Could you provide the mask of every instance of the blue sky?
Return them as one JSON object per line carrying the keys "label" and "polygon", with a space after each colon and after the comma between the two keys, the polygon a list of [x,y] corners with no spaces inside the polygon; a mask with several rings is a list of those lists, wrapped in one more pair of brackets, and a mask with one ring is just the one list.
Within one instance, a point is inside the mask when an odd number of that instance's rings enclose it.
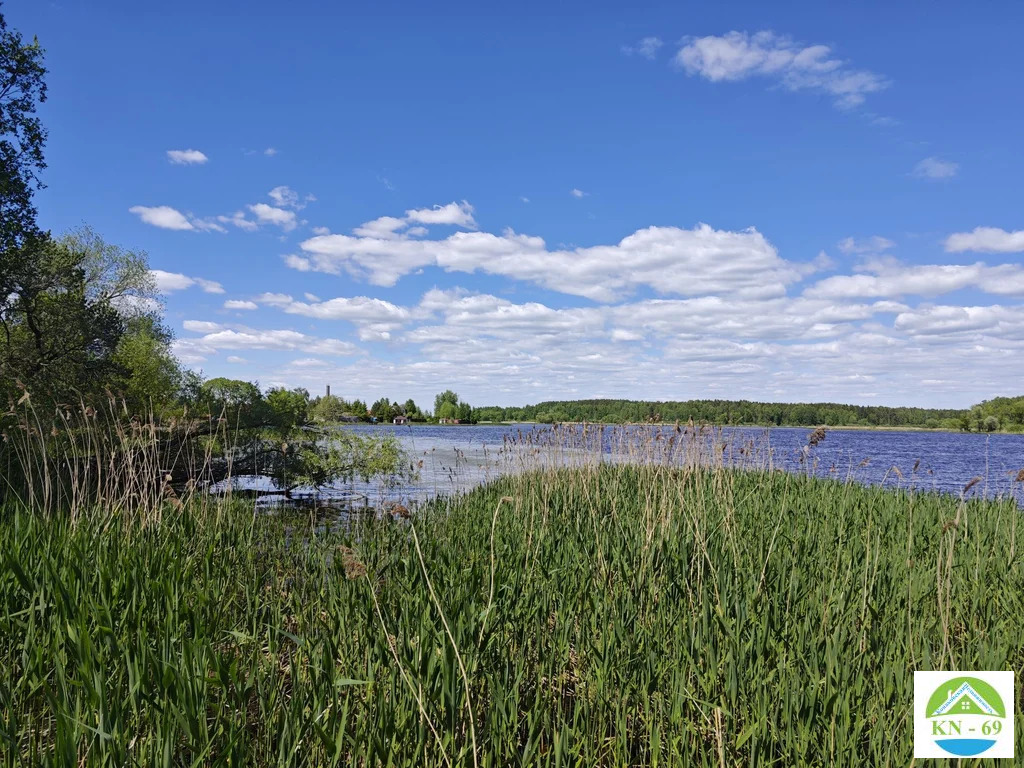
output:
{"label": "blue sky", "polygon": [[111,242],[149,252],[181,359],[202,372],[357,396],[424,400],[449,385],[476,405],[599,396],[671,399],[706,397],[958,406],[1018,391],[1024,341],[1024,217],[1018,183],[1024,177],[1021,26],[1024,8],[1017,3],[651,3],[638,8],[615,3],[514,4],[499,12],[472,4],[190,3],[7,1],[3,9],[11,26],[39,37],[48,54],[50,99],[41,112],[50,132],[40,218],[57,233],[87,222]]}

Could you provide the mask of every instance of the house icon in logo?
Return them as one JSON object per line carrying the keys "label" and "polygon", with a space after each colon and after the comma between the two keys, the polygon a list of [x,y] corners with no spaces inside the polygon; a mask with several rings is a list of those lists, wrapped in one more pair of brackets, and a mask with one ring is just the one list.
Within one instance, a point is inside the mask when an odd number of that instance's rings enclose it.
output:
{"label": "house icon in logo", "polygon": [[952,712],[956,714],[972,714],[998,716],[997,711],[969,682],[965,681],[956,690],[948,689],[947,698],[930,716],[936,717]]}

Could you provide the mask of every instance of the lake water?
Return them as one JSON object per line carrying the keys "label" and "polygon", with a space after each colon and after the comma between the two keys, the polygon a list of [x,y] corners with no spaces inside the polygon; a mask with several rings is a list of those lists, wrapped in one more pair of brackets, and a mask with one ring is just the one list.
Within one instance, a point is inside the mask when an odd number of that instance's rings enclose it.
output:
{"label": "lake water", "polygon": [[640,458],[679,462],[686,460],[687,451],[699,444],[705,456],[717,451],[724,462],[740,466],[773,467],[864,483],[915,488],[957,494],[975,477],[981,477],[970,495],[1011,496],[1023,502],[1022,483],[1015,479],[1024,466],[1024,435],[828,429],[824,440],[809,448],[810,428],[735,428],[680,434],[672,426],[596,427],[569,426],[556,430],[544,425],[411,426],[355,425],[339,428],[364,433],[393,433],[402,442],[418,472],[418,478],[397,488],[384,488],[377,484],[357,483],[352,489],[374,504],[386,499],[413,501],[464,491],[503,473],[527,467],[538,461],[616,461]]}

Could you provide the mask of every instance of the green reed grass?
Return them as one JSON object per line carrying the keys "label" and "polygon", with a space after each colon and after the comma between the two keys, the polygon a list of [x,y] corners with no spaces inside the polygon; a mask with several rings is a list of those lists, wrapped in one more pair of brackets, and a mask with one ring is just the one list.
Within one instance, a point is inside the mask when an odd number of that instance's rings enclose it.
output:
{"label": "green reed grass", "polygon": [[1015,539],[1019,512],[1011,503],[973,501],[871,488],[771,471],[737,471],[711,467],[582,463],[509,475],[452,502],[437,501],[407,519],[363,519],[333,528],[316,519],[259,514],[237,504],[165,506],[158,524],[103,513],[48,519],[9,507],[0,521],[0,753],[4,765],[715,766],[904,766],[911,763],[912,672],[916,669],[1012,669],[1024,673],[1024,569]]}

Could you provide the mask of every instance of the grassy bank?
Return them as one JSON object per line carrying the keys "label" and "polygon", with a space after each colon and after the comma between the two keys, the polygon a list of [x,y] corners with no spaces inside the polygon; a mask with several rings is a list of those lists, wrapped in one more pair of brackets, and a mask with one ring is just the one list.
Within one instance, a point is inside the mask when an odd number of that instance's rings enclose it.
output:
{"label": "grassy bank", "polygon": [[7,509],[0,523],[0,752],[6,765],[279,765],[707,765],[907,765],[910,761],[913,669],[1024,669],[1024,570],[1017,542],[1018,510],[1007,504],[918,496],[775,473],[605,465],[509,476],[450,505],[438,502],[410,520],[389,518],[325,530],[318,520],[259,515],[241,506],[165,509],[161,522],[142,525],[111,514],[84,516],[76,525]]}

